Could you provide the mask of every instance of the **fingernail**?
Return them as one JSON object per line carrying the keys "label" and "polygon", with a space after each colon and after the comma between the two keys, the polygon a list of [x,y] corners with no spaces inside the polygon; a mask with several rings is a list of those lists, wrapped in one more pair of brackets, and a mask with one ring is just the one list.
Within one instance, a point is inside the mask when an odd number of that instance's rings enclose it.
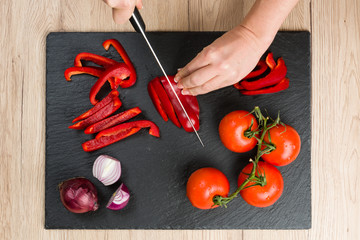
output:
{"label": "fingernail", "polygon": [[177,86],[179,89],[183,89],[184,88],[182,84],[179,82],[178,84],[177,82]]}
{"label": "fingernail", "polygon": [[188,90],[184,89],[180,92],[184,95],[190,95],[190,92]]}
{"label": "fingernail", "polygon": [[178,68],[177,70],[178,72],[183,68]]}
{"label": "fingernail", "polygon": [[174,81],[177,83],[180,79],[180,78],[177,74],[174,78]]}

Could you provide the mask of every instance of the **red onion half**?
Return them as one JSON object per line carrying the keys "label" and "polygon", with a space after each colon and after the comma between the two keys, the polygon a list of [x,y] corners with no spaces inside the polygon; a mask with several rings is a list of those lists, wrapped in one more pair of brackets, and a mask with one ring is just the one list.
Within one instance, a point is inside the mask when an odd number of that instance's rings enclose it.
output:
{"label": "red onion half", "polygon": [[119,210],[123,208],[128,204],[130,196],[128,188],[122,183],[120,186],[112,196],[108,203],[106,207],[109,209],[114,210]]}
{"label": "red onion half", "polygon": [[75,178],[67,180],[59,184],[59,188],[61,201],[65,207],[67,209],[71,212],[76,213],[83,213],[91,211],[96,211],[99,207],[98,203],[97,191],[95,187],[92,182],[85,178],[79,177],[80,178]]}

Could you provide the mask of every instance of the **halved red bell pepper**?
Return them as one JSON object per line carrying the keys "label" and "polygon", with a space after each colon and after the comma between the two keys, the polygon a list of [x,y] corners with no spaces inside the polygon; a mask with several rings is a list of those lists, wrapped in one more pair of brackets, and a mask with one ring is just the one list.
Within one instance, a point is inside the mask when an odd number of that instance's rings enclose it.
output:
{"label": "halved red bell pepper", "polygon": [[174,80],[174,76],[168,76],[169,80],[170,80],[171,86],[170,85],[167,80],[163,75],[160,80],[174,108],[176,114],[183,128],[188,132],[193,132],[193,129],[191,125],[175,95],[171,88],[172,86],[180,100],[183,106],[187,112],[190,119],[192,123],[196,130],[200,129],[199,128],[199,106],[197,100],[195,96],[186,95],[186,96],[182,95],[181,90],[177,86]]}
{"label": "halved red bell pepper", "polygon": [[96,64],[106,68],[116,64],[118,64],[118,62],[112,59],[99,55],[91,53],[83,52],[81,52],[75,57],[74,64],[75,67],[81,67],[83,66],[81,61],[90,61]]}
{"label": "halved red bell pepper", "polygon": [[274,85],[280,82],[281,80],[285,78],[287,72],[287,68],[283,59],[284,58],[279,58],[276,66],[269,74],[264,77],[254,81],[243,80],[239,83],[244,89],[249,90],[255,90]]}
{"label": "halved red bell pepper", "polygon": [[139,107],[135,107],[135,108],[130,109],[115,115],[102,120],[94,124],[93,124],[85,129],[85,134],[90,134],[99,132],[106,129],[114,126],[120,123],[122,123],[136,116],[141,113],[141,111]]}
{"label": "halved red bell pepper", "polygon": [[73,123],[87,118],[94,114],[105,106],[109,104],[115,97],[118,97],[119,93],[117,90],[112,90],[108,95],[95,105],[95,106],[84,113],[77,117],[72,121]]}
{"label": "halved red bell pepper", "polygon": [[254,69],[254,70],[251,71],[248,75],[243,78],[243,80],[248,79],[259,77],[262,74],[267,70],[267,66],[265,62],[266,61],[260,60]]}
{"label": "halved red bell pepper", "polygon": [[117,51],[125,63],[129,68],[130,72],[130,76],[128,80],[127,80],[121,79],[123,80],[119,82],[119,86],[123,88],[127,88],[132,86],[135,84],[136,80],[136,72],[134,67],[128,55],[123,47],[120,43],[120,42],[115,39],[109,39],[105,41],[104,40],[103,47],[106,49],[104,50],[109,50],[110,46],[113,46]]}
{"label": "halved red bell pepper", "polygon": [[181,126],[171,102],[163,86],[161,83],[159,78],[156,78],[149,82],[148,86],[148,90],[150,97],[152,100],[155,107],[164,120],[165,121],[167,121],[169,117],[170,119],[176,126],[180,128]]}
{"label": "halved red bell pepper", "polygon": [[241,90],[240,92],[244,95],[256,95],[273,93],[281,91],[287,89],[289,86],[289,79],[287,78],[285,78],[278,83],[276,85],[265,88],[264,88],[257,90]]}
{"label": "halved red bell pepper", "polygon": [[128,137],[138,132],[141,128],[128,128],[130,129],[125,129],[122,131],[114,135],[106,136],[97,139],[93,139],[83,143],[82,146],[83,150],[87,152],[89,152],[97,150]]}
{"label": "halved red bell pepper", "polygon": [[122,123],[113,127],[106,129],[100,132],[96,135],[96,139],[98,139],[102,137],[105,137],[115,135],[121,132],[125,129],[138,128],[150,128],[149,130],[149,134],[156,137],[160,137],[160,134],[159,129],[157,125],[151,121],[147,120],[140,120],[131,122],[123,123]]}
{"label": "halved red bell pepper", "polygon": [[112,101],[96,112],[87,118],[70,126],[69,127],[69,128],[74,129],[83,129],[109,116],[113,113],[118,109],[120,108],[122,104],[119,98],[118,97],[114,97]]}
{"label": "halved red bell pepper", "polygon": [[108,79],[116,77],[117,78],[121,79],[125,79],[130,76],[130,71],[126,64],[124,63],[117,63],[117,64],[110,67],[106,69],[106,70],[92,87],[90,91],[90,102],[94,105],[99,101],[95,99],[97,94]]}

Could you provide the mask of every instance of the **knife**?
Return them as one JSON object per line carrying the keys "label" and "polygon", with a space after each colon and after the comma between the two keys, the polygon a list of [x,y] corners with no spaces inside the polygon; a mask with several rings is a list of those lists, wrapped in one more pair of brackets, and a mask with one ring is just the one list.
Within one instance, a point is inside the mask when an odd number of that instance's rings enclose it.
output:
{"label": "knife", "polygon": [[168,77],[163,67],[158,58],[151,45],[146,36],[145,31],[146,26],[137,8],[135,8],[130,19],[130,21],[136,32],[137,32],[141,33],[144,38],[154,57],[161,70],[169,84],[176,98],[185,114],[193,129],[202,146],[204,147],[204,145],[190,118],[182,103],[179,98]]}

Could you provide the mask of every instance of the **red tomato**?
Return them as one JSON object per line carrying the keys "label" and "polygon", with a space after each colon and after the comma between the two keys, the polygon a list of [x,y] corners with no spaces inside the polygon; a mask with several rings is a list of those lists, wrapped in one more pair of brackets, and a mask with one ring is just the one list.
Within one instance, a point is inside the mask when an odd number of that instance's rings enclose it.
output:
{"label": "red tomato", "polygon": [[[272,164],[276,166],[284,166],[294,161],[297,157],[300,151],[301,146],[301,142],[300,137],[296,130],[290,126],[286,125],[287,126],[279,125],[269,130],[271,142],[275,145],[276,149],[268,154],[261,155],[263,160]],[[264,138],[265,142],[269,143],[269,138],[267,133]]]}
{"label": "red tomato", "polygon": [[211,207],[214,205],[213,198],[218,195],[223,197],[227,197],[230,187],[228,180],[224,174],[220,171],[214,168],[207,167],[199,169],[192,173],[188,180],[186,189],[188,198],[193,206],[202,209],[208,209],[218,207],[218,205]]}
{"label": "red tomato", "polygon": [[[258,185],[247,188],[240,191],[240,194],[245,201],[249,204],[256,207],[267,207],[275,203],[280,197],[283,191],[284,185],[283,179],[281,173],[277,168],[270,164],[266,162],[258,162],[258,170],[261,174],[265,173],[266,181],[266,185],[262,186]],[[250,174],[254,165],[250,162],[241,172],[238,178],[238,187],[247,179],[248,175],[244,174],[245,173]],[[245,187],[255,184],[253,182],[249,182]],[[259,176],[257,172],[255,176]]]}
{"label": "red tomato", "polygon": [[249,138],[245,137],[244,132],[248,129],[253,121],[253,124],[251,130],[255,130],[258,126],[256,119],[253,115],[246,111],[242,110],[238,110],[230,113],[225,116],[221,121],[219,127],[219,132],[220,138],[225,147],[234,152],[238,152],[238,153],[250,151],[252,149],[256,146],[257,142],[256,138]]}

